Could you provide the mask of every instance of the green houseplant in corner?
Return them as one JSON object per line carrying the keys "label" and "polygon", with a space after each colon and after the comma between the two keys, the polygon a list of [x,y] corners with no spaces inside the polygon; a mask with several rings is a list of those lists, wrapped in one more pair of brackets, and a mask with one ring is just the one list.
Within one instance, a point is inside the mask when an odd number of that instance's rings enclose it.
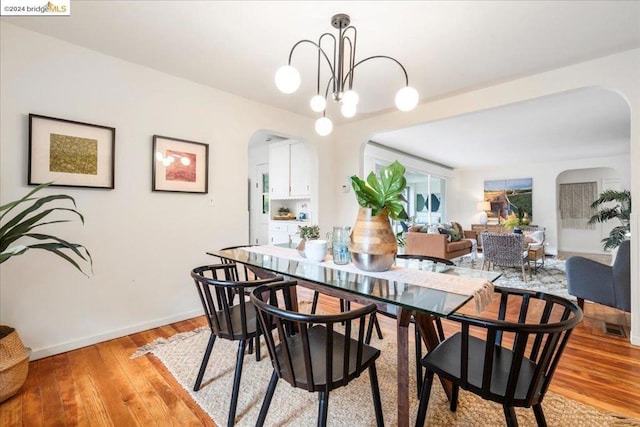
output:
{"label": "green houseplant in corner", "polygon": [[[70,196],[61,194],[38,197],[33,196],[42,189],[48,187],[51,183],[39,185],[22,198],[0,206],[0,265],[13,257],[21,255],[30,250],[45,250],[60,257],[85,274],[78,261],[88,262],[92,268],[92,259],[90,253],[83,245],[68,242],[58,237],[33,231],[35,229],[50,224],[62,223],[71,221],[65,215],[77,216],[84,224],[84,217],[76,210],[75,200]],[[14,328],[8,326],[0,325],[0,393],[0,403],[15,394],[27,378],[30,349],[25,348]],[[65,207],[50,205],[59,201],[69,201],[74,207]],[[25,239],[35,241],[27,244],[16,244]],[[48,220],[49,216],[56,212],[55,219]]]}
{"label": "green houseplant in corner", "polygon": [[[625,240],[629,237],[630,231],[631,195],[629,190],[618,191],[616,190],[606,190],[600,194],[598,198],[591,204],[591,208],[600,210],[589,219],[589,225],[598,222],[603,223],[612,219],[618,219],[622,225],[614,227],[610,232],[609,236],[601,241],[605,250],[608,249],[613,249],[619,246],[621,242]],[[617,202],[616,206],[602,206],[610,202]]]}
{"label": "green houseplant in corner", "polygon": [[407,201],[403,195],[406,186],[405,169],[397,160],[388,166],[381,169],[377,177],[372,171],[365,181],[355,175],[350,178],[358,203],[360,207],[356,223],[351,234],[350,249],[353,263],[359,268],[366,271],[384,271],[389,269],[395,260],[398,246],[396,236],[391,227],[389,219],[400,220],[409,218],[404,207]]}

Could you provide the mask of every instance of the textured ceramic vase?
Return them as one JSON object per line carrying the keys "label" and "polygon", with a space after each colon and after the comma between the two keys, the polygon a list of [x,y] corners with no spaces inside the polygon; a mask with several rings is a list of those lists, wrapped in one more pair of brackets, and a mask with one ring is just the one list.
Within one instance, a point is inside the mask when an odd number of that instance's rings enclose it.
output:
{"label": "textured ceramic vase", "polygon": [[397,250],[397,244],[396,237],[391,227],[386,209],[383,209],[377,216],[372,216],[372,209],[360,207],[355,225],[351,234],[349,249],[351,253],[351,259],[355,266],[364,271],[385,271],[389,269],[395,261]]}

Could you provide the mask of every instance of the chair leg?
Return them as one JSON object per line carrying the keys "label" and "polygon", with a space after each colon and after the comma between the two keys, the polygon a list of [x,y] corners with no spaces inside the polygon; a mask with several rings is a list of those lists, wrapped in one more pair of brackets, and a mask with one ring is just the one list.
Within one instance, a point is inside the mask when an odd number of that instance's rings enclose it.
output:
{"label": "chair leg", "polygon": [[244,355],[246,341],[241,340],[238,346],[236,366],[235,369],[233,386],[232,391],[232,396],[230,405],[229,416],[227,426],[233,426],[235,420],[235,416],[238,398],[239,389],[242,371]]}
{"label": "chair leg", "polygon": [[319,427],[326,427],[327,423],[328,406],[329,392],[325,390],[319,392],[319,405],[317,425]]}
{"label": "chair leg", "polygon": [[419,406],[415,426],[418,427],[423,427],[425,424],[426,415],[428,407],[433,379],[434,373],[428,370],[425,374],[420,396]]}
{"label": "chair leg", "polygon": [[316,313],[317,305],[318,305],[319,293],[318,291],[314,291],[314,294],[312,302],[311,310],[311,314],[315,314]]}
{"label": "chair leg", "polygon": [[370,381],[373,399],[374,409],[376,417],[376,425],[379,427],[384,427],[384,420],[383,415],[378,381],[376,367],[374,362],[369,368]]}
{"label": "chair leg", "polygon": [[544,413],[541,404],[537,404],[532,406],[536,419],[538,427],[546,427],[547,425]]}
{"label": "chair leg", "polygon": [[450,400],[450,410],[451,412],[455,412],[457,410],[457,406],[459,393],[459,386],[454,384],[452,387],[452,392]]}
{"label": "chair leg", "polygon": [[383,339],[383,335],[376,315],[373,318],[374,325],[377,333],[378,339],[382,340]]}
{"label": "chair leg", "polygon": [[506,407],[508,406],[503,406],[506,422],[507,427],[518,427],[518,423],[514,407],[512,406]]}
{"label": "chair leg", "polygon": [[200,388],[203,378],[211,353],[216,337],[212,332],[211,334],[201,364],[193,390],[197,392]]}
{"label": "chair leg", "polygon": [[270,405],[271,401],[277,385],[278,381],[278,377],[276,371],[274,370],[271,377],[260,411],[256,425],[258,427],[262,427],[264,424]]}
{"label": "chair leg", "polygon": [[584,299],[582,298],[577,298],[577,302],[580,309],[584,311]]}
{"label": "chair leg", "polygon": [[255,345],[256,351],[255,349],[256,361],[258,361],[259,362],[261,358],[260,343],[260,333],[257,333],[255,337]]}
{"label": "chair leg", "polygon": [[367,329],[365,337],[365,342],[366,344],[370,344],[372,336],[374,325],[373,317],[375,317],[375,312],[371,314],[367,327]]}

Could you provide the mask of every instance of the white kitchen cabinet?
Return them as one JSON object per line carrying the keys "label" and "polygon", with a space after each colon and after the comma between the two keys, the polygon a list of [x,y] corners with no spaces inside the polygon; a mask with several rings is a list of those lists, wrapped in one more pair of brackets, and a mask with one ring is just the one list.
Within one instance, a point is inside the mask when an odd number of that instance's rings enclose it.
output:
{"label": "white kitchen cabinet", "polygon": [[290,188],[290,153],[289,144],[271,144],[269,147],[269,192],[270,198],[281,198],[289,196]]}
{"label": "white kitchen cabinet", "polygon": [[298,221],[278,221],[277,220],[269,222],[269,244],[277,244],[293,242],[295,244],[299,243],[300,239],[298,232],[298,226],[305,223]]}
{"label": "white kitchen cabinet", "polygon": [[310,154],[306,144],[299,142],[290,144],[290,196],[310,196]]}
{"label": "white kitchen cabinet", "polygon": [[286,142],[276,143],[269,145],[269,166],[270,198],[275,199],[298,198],[305,198],[310,196],[310,154],[308,149],[304,143],[296,141],[288,141]]}

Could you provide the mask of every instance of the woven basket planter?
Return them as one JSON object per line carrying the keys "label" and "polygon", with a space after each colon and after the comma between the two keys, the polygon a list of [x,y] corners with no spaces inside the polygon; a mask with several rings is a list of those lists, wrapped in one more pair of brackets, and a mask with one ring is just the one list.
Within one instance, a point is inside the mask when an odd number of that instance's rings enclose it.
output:
{"label": "woven basket planter", "polygon": [[24,346],[18,334],[15,329],[7,326],[0,326],[0,403],[15,395],[22,386],[27,378],[29,363],[29,357],[31,353],[31,349]]}

